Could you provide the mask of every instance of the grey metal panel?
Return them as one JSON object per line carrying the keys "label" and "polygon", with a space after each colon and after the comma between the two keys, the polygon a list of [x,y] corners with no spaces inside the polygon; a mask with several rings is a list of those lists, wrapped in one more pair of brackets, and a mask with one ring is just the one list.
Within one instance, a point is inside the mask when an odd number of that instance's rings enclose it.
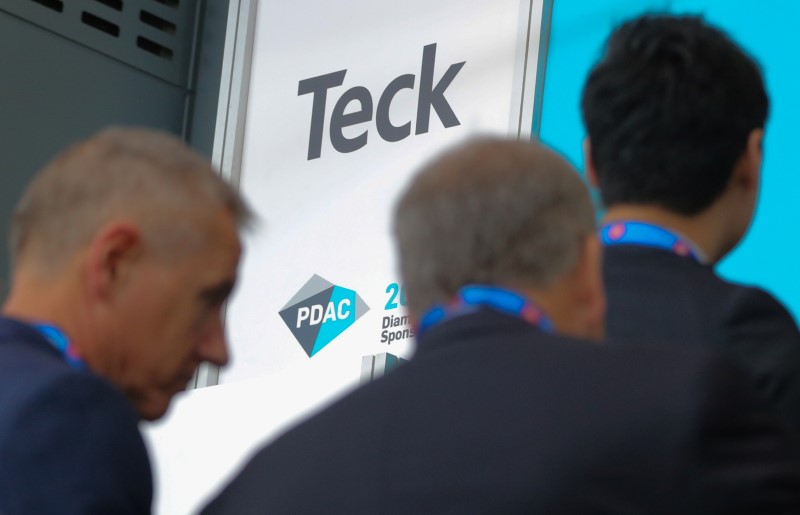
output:
{"label": "grey metal panel", "polygon": [[228,17],[229,0],[212,0],[205,2],[200,15],[201,19],[196,47],[194,81],[194,94],[191,98],[191,119],[188,131],[188,139],[191,145],[210,159],[213,150],[221,82],[223,58]]}
{"label": "grey metal panel", "polygon": [[225,178],[238,187],[240,177],[250,80],[251,66],[255,33],[258,0],[231,0],[228,23],[228,39],[226,40],[222,79],[219,97],[217,123],[212,160],[218,167]]}
{"label": "grey metal panel", "polygon": [[[112,8],[96,0],[77,0],[55,1],[56,8],[47,7],[38,0],[15,0],[4,2],[0,10],[12,14],[144,71],[182,87],[188,87],[198,11],[204,2],[183,0],[172,6],[163,4],[155,0],[125,0],[119,3],[119,9]],[[143,21],[143,18],[157,20],[157,28]],[[147,41],[160,45],[161,49],[156,48]],[[108,32],[99,27],[106,27]]]}
{"label": "grey metal panel", "polygon": [[112,123],[146,126],[165,130],[180,135],[184,124],[186,90],[171,84],[16,17],[0,11],[0,238],[0,299],[4,298],[7,290],[8,262],[6,247],[8,223],[14,206],[24,186],[36,170],[66,145],[81,139]]}
{"label": "grey metal panel", "polygon": [[362,356],[361,376],[360,383],[364,384],[381,377],[388,373],[392,370],[403,364],[408,362],[408,360],[390,353],[381,353],[376,355]]}
{"label": "grey metal panel", "polygon": [[[228,13],[221,82],[219,93],[212,161],[219,169],[223,177],[238,188],[241,169],[241,162],[249,87],[257,8],[257,0],[230,0]],[[196,388],[217,385],[219,381],[220,367],[207,363],[202,363],[195,374],[194,384]]]}

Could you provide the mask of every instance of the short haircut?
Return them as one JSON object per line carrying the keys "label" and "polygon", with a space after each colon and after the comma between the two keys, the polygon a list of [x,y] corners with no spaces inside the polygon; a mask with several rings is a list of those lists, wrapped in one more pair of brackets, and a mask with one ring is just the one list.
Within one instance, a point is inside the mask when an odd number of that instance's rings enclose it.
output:
{"label": "short haircut", "polygon": [[418,317],[435,305],[450,301],[461,287],[470,284],[489,284],[510,287],[541,287],[549,284],[573,268],[578,261],[585,238],[595,231],[595,215],[588,191],[577,173],[562,157],[538,143],[483,138],[471,141],[443,154],[421,170],[401,197],[395,209],[394,225],[401,275],[405,285],[409,311]]}
{"label": "short haircut", "polygon": [[115,218],[131,218],[137,222],[154,247],[177,247],[185,244],[197,231],[186,225],[198,216],[221,206],[229,210],[240,228],[248,224],[252,216],[251,211],[236,191],[218,175],[207,160],[187,147],[181,140],[167,133],[137,128],[111,128],[69,148],[56,157],[39,172],[23,194],[15,209],[10,229],[10,248],[13,260],[32,260],[50,270],[67,260],[82,246],[88,243],[103,224]]}
{"label": "short haircut", "polygon": [[583,119],[591,142],[591,157],[595,165],[600,192],[606,208],[620,203],[657,205],[682,215],[694,215],[709,207],[726,188],[736,164],[745,152],[749,134],[755,129],[764,128],[768,113],[768,100],[759,66],[723,32],[706,24],[700,16],[645,15],[623,24],[610,35],[603,56],[590,73],[582,98]]}

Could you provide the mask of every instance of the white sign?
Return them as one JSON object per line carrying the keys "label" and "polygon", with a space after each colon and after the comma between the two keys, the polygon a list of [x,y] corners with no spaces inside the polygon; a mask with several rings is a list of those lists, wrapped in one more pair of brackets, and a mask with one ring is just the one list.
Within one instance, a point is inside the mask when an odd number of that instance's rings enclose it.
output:
{"label": "white sign", "polygon": [[[397,275],[390,229],[391,215],[396,198],[418,167],[437,152],[474,134],[489,133],[528,137],[531,127],[543,10],[543,0],[405,0],[401,2],[378,2],[374,0],[261,0],[258,6],[244,139],[240,187],[262,222],[246,239],[239,287],[226,316],[233,363],[220,374],[220,386],[189,392],[177,401],[167,419],[145,431],[153,454],[157,481],[157,513],[173,515],[194,512],[214,490],[220,487],[253,450],[283,429],[360,383],[387,373],[413,353],[413,331],[404,311],[405,293]],[[232,60],[243,56],[237,42]]]}
{"label": "white sign", "polygon": [[241,179],[241,189],[264,224],[247,239],[240,289],[227,312],[233,362],[221,375],[222,383],[305,368],[312,360],[324,363],[316,380],[321,390],[338,389],[359,382],[364,357],[386,353],[407,358],[413,351],[413,333],[404,311],[405,292],[397,276],[390,230],[392,208],[398,194],[422,162],[450,144],[475,133],[519,134],[521,125],[529,132],[530,114],[522,112],[524,90],[532,107],[542,2],[511,0],[410,0],[394,3],[357,0],[307,2],[264,2],[259,6]]}

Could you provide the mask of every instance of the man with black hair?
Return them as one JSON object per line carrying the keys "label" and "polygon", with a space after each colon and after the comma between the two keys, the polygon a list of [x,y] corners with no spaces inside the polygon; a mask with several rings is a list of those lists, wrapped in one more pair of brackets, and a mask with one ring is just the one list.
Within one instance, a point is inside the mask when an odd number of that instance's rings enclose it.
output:
{"label": "man with black hair", "polygon": [[607,210],[601,236],[606,247],[604,271],[609,303],[608,336],[637,342],[663,341],[676,345],[707,345],[728,353],[753,374],[760,390],[792,424],[800,428],[800,332],[788,311],[766,291],[729,282],[716,276],[713,266],[739,243],[752,220],[758,194],[768,100],[758,65],[722,32],[694,16],[646,15],[623,24],[610,36],[603,55],[590,74],[583,93],[582,112],[588,135],[584,148],[587,173],[592,183],[598,187]]}

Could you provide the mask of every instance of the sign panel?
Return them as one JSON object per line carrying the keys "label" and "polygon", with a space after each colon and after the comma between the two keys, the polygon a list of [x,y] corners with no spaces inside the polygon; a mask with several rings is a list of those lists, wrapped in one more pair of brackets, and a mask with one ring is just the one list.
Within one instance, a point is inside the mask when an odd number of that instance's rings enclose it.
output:
{"label": "sign panel", "polygon": [[405,291],[397,275],[390,230],[391,214],[396,197],[419,166],[442,148],[476,134],[529,135],[533,98],[542,14],[542,1],[498,0],[409,0],[393,3],[364,0],[261,2],[257,19],[240,186],[262,223],[247,239],[239,289],[228,310],[228,327],[234,361],[220,376],[220,383],[307,369],[313,360],[317,387],[328,391],[359,383],[364,358],[386,353],[406,359],[413,353],[413,331],[405,312]]}
{"label": "sign panel", "polygon": [[[164,420],[146,427],[157,476],[156,514],[195,513],[256,448],[298,420],[356,386],[390,372],[413,354],[413,331],[405,311],[405,290],[397,275],[390,230],[391,213],[396,197],[421,163],[449,145],[476,134],[530,135],[536,84],[542,81],[537,69],[543,10],[553,0],[406,0],[398,3],[369,0],[261,0],[253,18],[254,0],[234,0],[231,9],[215,156],[225,174],[235,176],[241,159],[240,187],[262,221],[246,238],[239,288],[226,313],[233,363],[218,376],[223,386],[191,390],[179,398]],[[216,371],[206,368],[200,373],[199,384],[216,383]],[[247,102],[237,102],[237,95],[249,87]],[[246,66],[253,41],[252,67]]]}

